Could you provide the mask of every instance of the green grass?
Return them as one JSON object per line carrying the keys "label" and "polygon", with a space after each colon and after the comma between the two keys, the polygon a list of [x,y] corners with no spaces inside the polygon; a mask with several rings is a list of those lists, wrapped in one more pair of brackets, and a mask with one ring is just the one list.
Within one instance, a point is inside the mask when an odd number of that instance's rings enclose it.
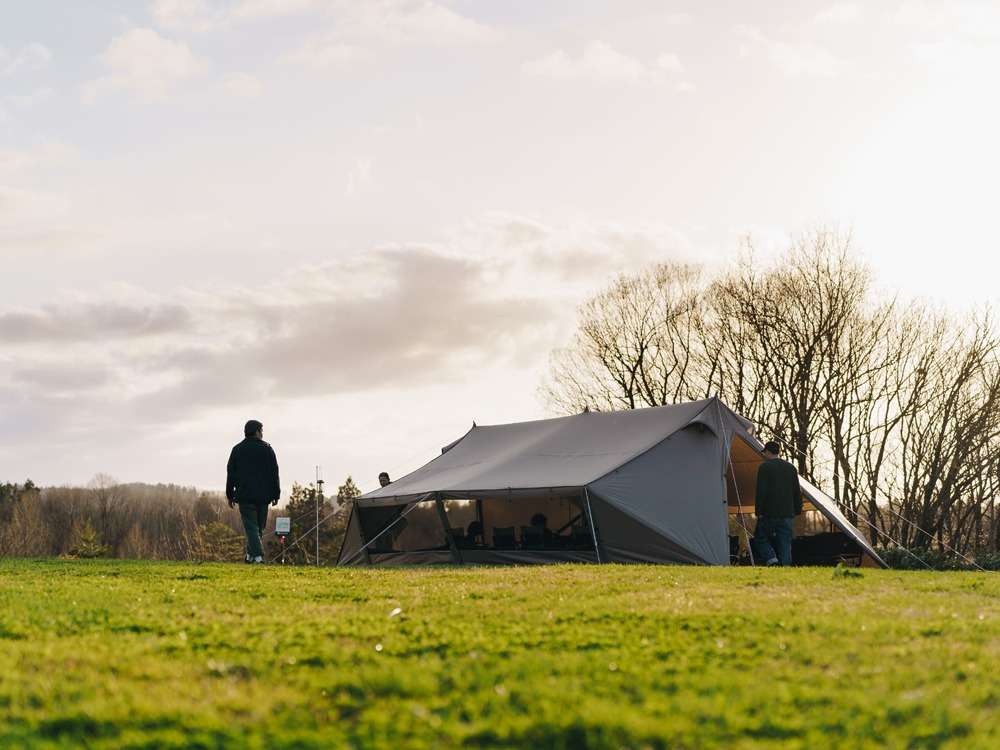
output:
{"label": "green grass", "polygon": [[777,570],[674,567],[565,566],[485,569],[346,570],[103,561],[2,561],[0,567],[0,747],[57,748],[632,748],[1000,748],[1000,575],[874,571],[848,576],[825,569]]}

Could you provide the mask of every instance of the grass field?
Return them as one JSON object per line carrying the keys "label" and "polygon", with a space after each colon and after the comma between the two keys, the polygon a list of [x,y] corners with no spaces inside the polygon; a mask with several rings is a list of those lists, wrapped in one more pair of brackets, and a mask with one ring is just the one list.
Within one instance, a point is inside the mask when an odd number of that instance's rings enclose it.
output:
{"label": "grass field", "polygon": [[105,561],[2,561],[0,567],[0,747],[119,748],[449,748],[1000,748],[1000,574],[784,570],[593,566],[480,569],[347,570]]}

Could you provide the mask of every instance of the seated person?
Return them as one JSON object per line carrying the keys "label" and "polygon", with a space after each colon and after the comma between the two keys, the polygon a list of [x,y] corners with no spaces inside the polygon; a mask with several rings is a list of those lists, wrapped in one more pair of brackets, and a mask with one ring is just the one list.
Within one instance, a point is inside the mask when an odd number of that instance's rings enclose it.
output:
{"label": "seated person", "polygon": [[538,529],[544,546],[548,547],[553,545],[553,532],[547,527],[547,517],[542,513],[537,513],[530,519],[530,526],[534,529]]}
{"label": "seated person", "polygon": [[465,538],[470,545],[485,545],[485,540],[483,523],[477,520],[469,523],[467,529]]}

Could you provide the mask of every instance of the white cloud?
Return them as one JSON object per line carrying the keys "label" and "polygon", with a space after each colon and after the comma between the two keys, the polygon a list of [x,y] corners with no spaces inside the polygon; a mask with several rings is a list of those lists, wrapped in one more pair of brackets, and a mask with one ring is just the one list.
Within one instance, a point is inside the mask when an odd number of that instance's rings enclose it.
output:
{"label": "white cloud", "polygon": [[948,2],[928,2],[920,0],[909,0],[900,4],[891,19],[899,25],[938,36],[956,34],[964,35],[971,38],[989,41],[1000,39],[1000,7],[994,2],[973,2],[966,0],[952,0]]}
{"label": "white cloud", "polygon": [[684,67],[677,55],[670,53],[663,54],[650,64],[620,52],[604,41],[596,40],[588,45],[579,57],[573,57],[561,49],[539,58],[523,63],[522,70],[526,73],[559,81],[581,80],[602,83],[636,83],[661,81],[664,75],[682,72]]}
{"label": "white cloud", "polygon": [[415,2],[359,3],[353,21],[362,36],[392,44],[426,43],[443,45],[450,44],[473,44],[490,41],[495,35],[493,30],[438,3],[419,0]]}
{"label": "white cloud", "polygon": [[530,74],[560,80],[578,80],[582,79],[605,82],[640,81],[650,73],[645,64],[638,59],[622,54],[604,42],[594,41],[589,44],[581,56],[574,58],[561,49],[537,59],[524,63],[523,70]]}
{"label": "white cloud", "polygon": [[65,143],[57,142],[46,142],[22,149],[0,149],[0,180],[10,179],[29,173],[37,173],[42,170],[51,168],[70,167],[78,164],[80,156],[79,152],[73,147]]}
{"label": "white cloud", "polygon": [[343,70],[351,68],[356,64],[370,59],[371,55],[362,47],[344,42],[339,32],[311,37],[289,54],[286,58],[288,62],[316,70]]}
{"label": "white cloud", "polygon": [[231,97],[245,99],[250,99],[258,97],[262,91],[262,86],[259,80],[255,76],[245,73],[238,72],[229,74],[223,79],[222,84],[224,91]]}
{"label": "white cloud", "polygon": [[995,85],[996,72],[1000,67],[1000,46],[988,44],[980,44],[961,36],[951,36],[931,41],[923,41],[912,43],[911,49],[914,59],[925,65],[948,85],[963,89],[972,89],[972,95],[977,97],[976,87],[982,87],[982,91]]}
{"label": "white cloud", "polygon": [[840,2],[829,6],[818,12],[814,18],[814,22],[818,24],[843,24],[852,23],[858,21],[862,18],[863,12],[861,7],[858,3],[850,2]]}
{"label": "white cloud", "polygon": [[[415,1],[392,1],[386,2],[335,3],[324,7],[330,28],[308,38],[287,56],[288,61],[316,69],[344,69],[374,58],[381,49],[408,46],[439,46],[472,45],[490,42],[497,37],[496,31],[438,3],[421,0]],[[280,3],[272,5],[270,0],[253,4],[256,13],[286,11],[287,7]]]}
{"label": "white cloud", "polygon": [[[42,408],[56,381],[65,390],[87,391],[76,406],[114,425],[114,416],[139,415],[144,422],[170,423],[187,419],[208,408],[275,398],[298,399],[403,386],[408,388],[460,380],[468,368],[524,356],[523,347],[533,350],[552,301],[506,286],[498,294],[487,278],[497,270],[490,261],[462,257],[421,246],[376,251],[340,262],[299,269],[254,290],[232,287],[205,294],[179,291],[168,301],[151,294],[141,300],[116,298],[114,291],[36,308],[0,310],[0,338],[6,342],[0,380],[0,412],[8,411],[12,400],[26,409],[32,399]],[[93,376],[74,381],[82,356],[95,371]],[[11,424],[8,430],[28,429],[29,425]],[[254,374],[234,379],[232,372]]]}
{"label": "white cloud", "polygon": [[[553,227],[519,216],[496,216],[464,225],[442,246],[405,245],[382,248],[329,263],[298,268],[254,288],[231,286],[204,292],[180,289],[159,295],[130,287],[108,287],[99,293],[67,294],[60,303],[0,310],[0,339],[6,343],[6,367],[21,389],[36,386],[41,397],[53,380],[71,384],[82,355],[95,369],[120,373],[133,391],[100,394],[108,411],[127,410],[145,419],[176,420],[180,404],[187,415],[221,401],[246,403],[268,397],[306,398],[321,394],[378,390],[387,386],[411,388],[463,377],[464,366],[514,359],[541,360],[572,320],[574,307],[589,289],[621,270],[677,251],[683,238],[666,228],[603,226]],[[232,372],[257,372],[257,378],[233,380]],[[370,164],[359,159],[359,173],[370,174]],[[336,361],[350,361],[350,367],[330,366]],[[0,369],[0,397],[6,385]]]}
{"label": "white cloud", "polygon": [[371,159],[361,158],[356,161],[349,174],[346,189],[347,195],[352,196],[356,195],[372,184],[372,164]]}
{"label": "white cloud", "polygon": [[229,13],[231,17],[238,20],[256,20],[296,14],[321,9],[335,4],[321,0],[242,0],[234,5]]}
{"label": "white cloud", "polygon": [[942,77],[943,81],[953,81],[958,87],[974,87],[995,88],[996,71],[1000,61],[1000,6],[994,3],[966,2],[957,0],[944,4],[911,1],[902,3],[890,19],[912,33],[910,48],[914,58]]}
{"label": "white cloud", "polygon": [[739,26],[736,33],[740,41],[740,53],[747,57],[763,57],[789,77],[807,76],[816,77],[836,77],[847,67],[845,62],[822,47],[808,41],[788,42],[772,38],[764,34],[759,28],[751,26]]}
{"label": "white cloud", "polygon": [[441,46],[481,44],[493,40],[499,36],[495,30],[432,0],[239,0],[224,7],[212,4],[207,0],[153,0],[152,15],[160,26],[171,30],[199,32],[289,16],[310,14],[316,17],[313,25],[317,30],[284,56],[286,61],[317,69],[344,69],[376,57],[380,49],[404,46]]}
{"label": "white cloud", "polygon": [[172,30],[186,30],[202,32],[212,29],[222,21],[223,15],[220,11],[211,7],[207,0],[154,0],[152,8],[153,17],[160,26]]}
{"label": "white cloud", "polygon": [[29,110],[51,100],[55,94],[54,90],[48,87],[42,87],[33,90],[26,94],[14,95],[9,96],[7,99],[14,108],[23,111]]}
{"label": "white cloud", "polygon": [[668,12],[656,17],[659,22],[665,25],[679,26],[691,24],[694,19],[692,14],[685,12]]}
{"label": "white cloud", "polygon": [[684,71],[684,67],[681,62],[679,57],[675,54],[671,53],[665,53],[656,58],[655,63],[656,67],[667,72],[680,73]]}
{"label": "white cloud", "polygon": [[149,28],[133,28],[113,39],[101,58],[110,71],[106,76],[87,82],[81,91],[85,101],[92,101],[104,92],[111,90],[121,90],[147,101],[163,100],[181,83],[202,73],[208,65],[192,52],[186,44],[168,39]]}
{"label": "white cloud", "polygon": [[33,42],[22,47],[13,53],[0,45],[0,75],[9,76],[22,72],[39,70],[47,65],[52,60],[52,54],[48,48],[38,42]]}
{"label": "white cloud", "polygon": [[54,222],[67,212],[68,202],[63,196],[52,193],[0,184],[0,238],[4,237],[8,229],[17,226],[37,226],[46,222]]}

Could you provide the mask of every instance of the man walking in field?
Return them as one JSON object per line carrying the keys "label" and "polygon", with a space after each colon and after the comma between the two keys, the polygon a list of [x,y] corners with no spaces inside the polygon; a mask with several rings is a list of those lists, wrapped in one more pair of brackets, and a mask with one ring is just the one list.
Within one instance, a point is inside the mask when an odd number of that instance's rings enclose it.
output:
{"label": "man walking in field", "polygon": [[238,504],[247,540],[245,561],[249,563],[263,563],[262,534],[267,522],[268,504],[276,505],[280,496],[279,472],[275,453],[269,444],[263,441],[262,422],[251,420],[244,427],[245,439],[233,447],[227,466],[226,496],[230,507]]}
{"label": "man walking in field", "polygon": [[794,518],[802,512],[802,497],[797,471],[793,465],[779,457],[780,448],[777,442],[771,441],[764,446],[764,461],[758,468],[756,487],[755,510],[757,522],[752,544],[755,558],[769,566],[775,565],[792,566],[792,552],[791,547],[794,529]]}

